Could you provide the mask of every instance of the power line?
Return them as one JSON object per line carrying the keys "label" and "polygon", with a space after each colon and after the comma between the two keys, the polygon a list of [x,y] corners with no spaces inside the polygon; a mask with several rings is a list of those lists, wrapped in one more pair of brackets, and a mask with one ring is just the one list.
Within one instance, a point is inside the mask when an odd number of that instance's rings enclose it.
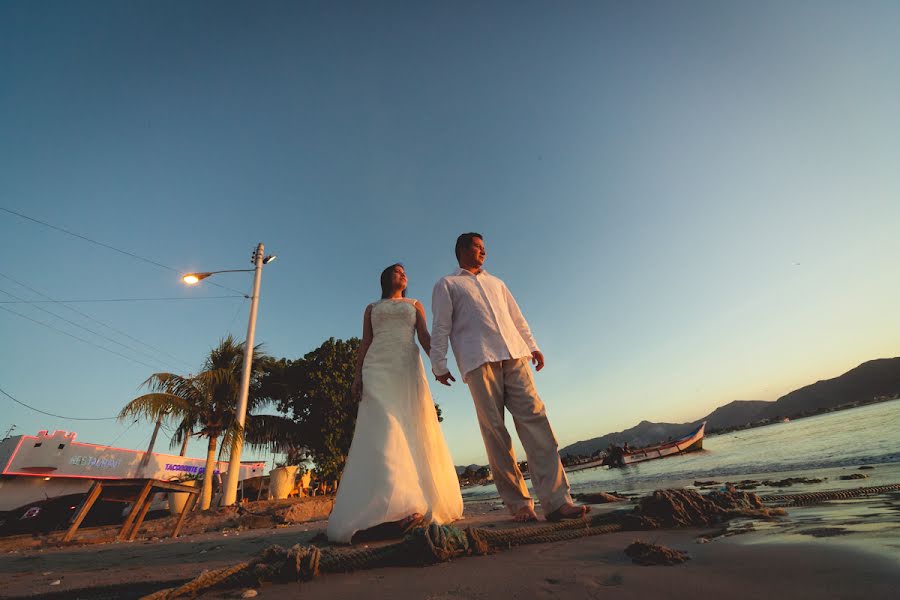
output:
{"label": "power line", "polygon": [[[138,255],[133,253],[87,237],[68,230],[4,207],[0,207],[0,210],[74,237],[102,247],[161,268],[183,275],[186,274],[177,269]],[[210,281],[209,284],[224,289],[246,296],[244,292]]]}
{"label": "power line", "polygon": [[241,310],[244,306],[244,302],[243,302],[241,303],[240,303],[235,312],[227,328],[226,327],[226,331],[230,332],[231,328],[233,325],[237,317]]}
{"label": "power line", "polygon": [[128,431],[140,420],[136,418],[137,419],[134,419],[132,423],[120,433],[119,434],[115,439],[105,446],[111,446],[114,444]]}
{"label": "power line", "polygon": [[0,305],[0,309],[28,320],[52,330],[100,349],[151,369],[157,369],[154,366],[107,348],[94,343],[90,341],[50,325],[8,308]]}
{"label": "power line", "polygon": [[[175,366],[165,361],[163,361],[149,353],[120,342],[108,336],[104,335],[55,313],[40,306],[34,306],[32,307],[59,319],[73,326],[81,329],[87,332],[124,348],[140,354],[158,362],[164,365]],[[21,298],[7,291],[0,289],[0,293],[22,300]]]}
{"label": "power line", "polygon": [[41,300],[5,301],[0,301],[0,304],[36,304],[53,303],[66,304],[89,303],[137,302],[164,301],[203,300],[211,300],[240,298],[247,299],[246,295],[227,295],[223,296],[185,297],[163,297],[141,298],[92,299]]}
{"label": "power line", "polygon": [[42,414],[58,418],[69,420],[90,421],[117,420],[117,417],[94,418],[72,417],[59,415],[41,410],[20,401],[1,388],[0,387],[0,392],[15,402],[29,409]]}
{"label": "power line", "polygon": [[[159,353],[166,355],[184,365],[189,365],[189,363],[179,358],[164,350],[158,348],[148,343],[142,341],[97,319],[86,313],[76,308],[67,306],[63,304],[63,307],[119,334],[143,345]],[[45,298],[50,302],[60,303],[49,296],[30,286],[7,275],[0,273],[0,276]],[[40,306],[35,306],[38,310],[43,310]],[[155,357],[154,360],[160,360]],[[140,352],[146,355],[146,353]]]}

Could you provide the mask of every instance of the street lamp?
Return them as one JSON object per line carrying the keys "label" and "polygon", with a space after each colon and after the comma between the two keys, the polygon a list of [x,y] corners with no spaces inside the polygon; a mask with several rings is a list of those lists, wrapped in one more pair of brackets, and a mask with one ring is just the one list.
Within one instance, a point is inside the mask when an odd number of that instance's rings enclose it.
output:
{"label": "street lamp", "polygon": [[275,255],[264,256],[264,243],[259,243],[252,256],[252,261],[255,265],[255,269],[240,269],[193,273],[185,274],[182,279],[187,285],[193,285],[213,274],[228,272],[255,272],[244,352],[240,392],[236,414],[240,435],[235,437],[232,444],[221,506],[228,506],[236,503],[241,454],[243,443],[243,430],[246,416],[257,313],[262,266],[275,260]]}

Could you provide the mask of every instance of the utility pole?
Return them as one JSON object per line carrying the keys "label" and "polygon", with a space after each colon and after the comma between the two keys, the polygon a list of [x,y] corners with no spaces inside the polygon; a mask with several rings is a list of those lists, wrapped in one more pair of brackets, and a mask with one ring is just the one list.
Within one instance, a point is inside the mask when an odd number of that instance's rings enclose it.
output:
{"label": "utility pole", "polygon": [[244,346],[242,377],[236,414],[237,430],[233,440],[229,458],[229,463],[221,506],[229,506],[235,504],[237,500],[237,487],[239,478],[246,412],[248,400],[252,361],[254,348],[254,341],[259,295],[262,265],[272,260],[264,256],[264,243],[259,243],[253,255],[255,271],[251,300],[247,334]]}

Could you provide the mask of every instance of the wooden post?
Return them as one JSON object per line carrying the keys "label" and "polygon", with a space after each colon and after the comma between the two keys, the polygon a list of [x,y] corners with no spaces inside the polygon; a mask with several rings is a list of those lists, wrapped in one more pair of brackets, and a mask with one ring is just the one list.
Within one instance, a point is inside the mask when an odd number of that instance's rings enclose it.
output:
{"label": "wooden post", "polygon": [[[142,507],[140,508],[140,512],[132,527],[131,531],[127,536],[128,541],[133,541],[135,538],[152,503],[152,494],[149,494],[145,500]],[[136,505],[132,511],[138,510],[138,506]]]}
{"label": "wooden post", "polygon": [[185,504],[173,530],[171,536],[173,538],[177,538],[187,515],[194,507],[200,494],[199,489],[197,492],[191,494]]}
{"label": "wooden post", "polygon": [[102,489],[102,485],[99,481],[95,481],[89,491],[76,513],[70,526],[62,540],[63,542],[67,542],[71,541],[80,525],[99,496]]}
{"label": "wooden post", "polygon": [[139,464],[138,475],[143,477],[143,472],[150,460],[158,433],[161,426],[162,416],[159,416],[156,421],[155,427],[149,443],[148,449],[142,458]]}
{"label": "wooden post", "polygon": [[153,485],[153,480],[147,480],[138,497],[122,528],[117,536],[117,540],[121,541],[126,539],[127,533],[142,507]]}

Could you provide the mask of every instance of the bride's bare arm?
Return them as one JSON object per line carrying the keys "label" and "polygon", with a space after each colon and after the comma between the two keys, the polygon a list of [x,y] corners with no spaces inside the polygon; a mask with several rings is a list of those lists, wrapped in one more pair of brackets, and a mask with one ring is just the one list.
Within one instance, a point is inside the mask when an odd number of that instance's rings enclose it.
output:
{"label": "bride's bare arm", "polygon": [[372,304],[366,307],[364,314],[363,335],[359,349],[357,359],[355,377],[351,388],[351,392],[354,397],[358,397],[361,395],[362,387],[361,372],[365,357],[374,337],[371,320],[371,316]]}
{"label": "bride's bare arm", "polygon": [[418,301],[415,302],[416,316],[416,331],[419,342],[426,354],[430,354],[431,344],[431,338],[428,330],[426,316],[422,304]]}

